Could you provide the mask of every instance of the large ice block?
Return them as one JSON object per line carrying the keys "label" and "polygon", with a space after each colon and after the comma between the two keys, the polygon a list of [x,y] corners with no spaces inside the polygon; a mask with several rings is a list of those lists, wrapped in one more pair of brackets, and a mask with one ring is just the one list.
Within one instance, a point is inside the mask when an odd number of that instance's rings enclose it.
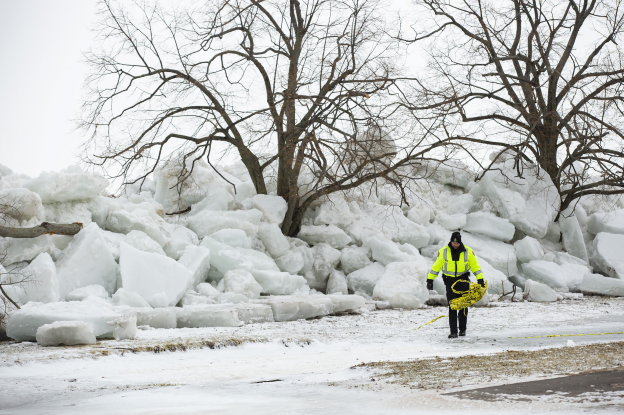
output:
{"label": "large ice block", "polygon": [[186,267],[169,257],[140,251],[122,242],[120,249],[120,264],[122,283],[123,288],[128,289],[135,292],[145,299],[152,307],[175,306],[184,294],[191,286],[193,282],[193,274]]}
{"label": "large ice block", "polygon": [[622,248],[624,245],[624,235],[601,232],[597,234],[593,242],[593,263],[597,266],[605,273],[610,276],[616,278],[624,279],[624,255],[622,255]]}
{"label": "large ice block", "polygon": [[268,303],[272,308],[275,321],[292,321],[301,319],[305,319],[324,316],[331,314],[334,308],[332,300],[330,296],[317,295],[313,296],[287,296],[271,297]]}
{"label": "large ice block", "polygon": [[528,279],[525,282],[525,292],[529,301],[534,302],[553,302],[558,300],[557,294],[552,288],[545,284],[543,284],[534,280]]}
{"label": "large ice block", "polygon": [[94,296],[82,301],[49,303],[45,304],[33,303],[14,312],[9,319],[6,327],[7,335],[17,341],[35,341],[38,328],[44,325],[60,321],[81,321],[93,324],[93,332],[96,337],[109,337],[112,333],[113,328],[106,323],[120,317],[120,314],[116,313],[111,305],[102,300],[98,301],[93,301]]}
{"label": "large ice block", "polygon": [[371,296],[373,295],[373,291],[377,282],[384,273],[386,268],[382,264],[375,262],[368,266],[347,275],[347,279],[348,287],[351,292],[361,292]]}
{"label": "large ice block", "polygon": [[425,261],[402,262],[388,264],[383,274],[377,282],[373,291],[373,298],[388,301],[397,294],[402,293],[412,295],[422,303],[428,299],[429,295],[428,291],[425,286],[428,272],[428,267]]}
{"label": "large ice block", "polygon": [[583,293],[604,295],[607,296],[613,296],[624,297],[624,280],[606,277],[598,274],[585,274],[580,288]]}
{"label": "large ice block", "polygon": [[238,317],[237,309],[216,305],[192,305],[177,309],[177,328],[188,327],[237,327],[243,324]]}
{"label": "large ice block", "polygon": [[68,293],[78,288],[96,284],[104,287],[109,294],[115,293],[117,286],[119,269],[112,252],[103,233],[96,223],[91,223],[77,234],[56,264],[61,299],[65,298]]}
{"label": "large ice block", "polygon": [[461,229],[468,232],[478,233],[499,240],[507,242],[513,238],[515,231],[515,227],[506,219],[498,217],[491,213],[485,212],[475,212],[467,215],[466,225]]}
{"label": "large ice block", "polygon": [[94,344],[96,343],[96,338],[93,332],[93,324],[81,321],[59,321],[52,323],[43,325],[38,328],[36,334],[36,340],[39,345],[44,346],[53,346],[64,345],[68,346]]}

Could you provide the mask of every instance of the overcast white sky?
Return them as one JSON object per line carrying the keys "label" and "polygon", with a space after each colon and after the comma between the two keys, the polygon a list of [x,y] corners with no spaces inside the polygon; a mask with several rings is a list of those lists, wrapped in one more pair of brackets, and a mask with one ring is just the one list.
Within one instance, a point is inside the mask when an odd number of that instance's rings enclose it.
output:
{"label": "overcast white sky", "polygon": [[[83,95],[82,87],[87,73],[87,66],[83,62],[83,52],[90,48],[94,34],[89,31],[96,17],[96,0],[0,0],[0,103],[0,163],[19,173],[36,176],[43,171],[56,171],[79,162],[80,145],[84,140],[84,132],[75,130]],[[403,0],[389,0],[389,4],[404,5]]]}
{"label": "overcast white sky", "polygon": [[86,73],[85,67],[82,63],[82,52],[89,47],[92,35],[88,28],[95,16],[95,0],[0,0],[0,113],[0,163],[20,173],[36,176],[42,171],[59,170],[78,161],[79,146],[82,140],[81,133],[72,131],[75,127],[74,121],[80,110],[83,83]]}

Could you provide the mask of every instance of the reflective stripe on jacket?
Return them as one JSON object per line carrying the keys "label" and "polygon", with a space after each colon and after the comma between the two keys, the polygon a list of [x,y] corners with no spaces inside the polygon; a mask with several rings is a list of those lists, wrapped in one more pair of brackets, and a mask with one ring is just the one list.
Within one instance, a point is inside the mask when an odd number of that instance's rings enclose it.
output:
{"label": "reflective stripe on jacket", "polygon": [[432,280],[435,279],[440,271],[445,275],[452,277],[456,277],[472,271],[475,276],[478,280],[482,279],[483,275],[477,259],[472,249],[464,245],[465,251],[461,252],[458,260],[453,262],[451,251],[451,249],[448,245],[438,251],[438,256],[431,269],[428,275],[428,279]]}

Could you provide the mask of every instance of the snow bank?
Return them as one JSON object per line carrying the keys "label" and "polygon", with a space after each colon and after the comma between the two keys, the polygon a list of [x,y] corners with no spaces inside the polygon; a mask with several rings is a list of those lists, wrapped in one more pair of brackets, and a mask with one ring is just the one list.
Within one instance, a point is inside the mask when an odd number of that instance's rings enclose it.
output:
{"label": "snow bank", "polygon": [[67,346],[93,344],[97,343],[92,324],[79,321],[58,321],[53,323],[40,326],[37,330],[36,335],[36,341],[41,346],[54,346],[63,345]]}

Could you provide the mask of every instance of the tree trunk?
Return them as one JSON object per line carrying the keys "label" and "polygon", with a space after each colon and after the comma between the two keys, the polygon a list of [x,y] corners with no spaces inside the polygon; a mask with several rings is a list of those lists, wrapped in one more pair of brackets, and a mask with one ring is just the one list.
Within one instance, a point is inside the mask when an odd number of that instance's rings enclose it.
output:
{"label": "tree trunk", "polygon": [[560,179],[558,170],[559,168],[557,160],[557,142],[559,135],[557,129],[549,119],[546,119],[544,125],[536,128],[536,136],[539,148],[538,164],[550,177],[557,190],[560,191]]}
{"label": "tree trunk", "polygon": [[266,186],[258,158],[246,147],[239,147],[238,149],[243,163],[246,167],[249,173],[257,194],[267,194]]}
{"label": "tree trunk", "polygon": [[0,237],[23,238],[34,238],[45,234],[70,235],[75,235],[83,228],[83,224],[78,222],[70,224],[59,224],[44,222],[37,226],[30,228],[17,228],[2,226],[0,226]]}

